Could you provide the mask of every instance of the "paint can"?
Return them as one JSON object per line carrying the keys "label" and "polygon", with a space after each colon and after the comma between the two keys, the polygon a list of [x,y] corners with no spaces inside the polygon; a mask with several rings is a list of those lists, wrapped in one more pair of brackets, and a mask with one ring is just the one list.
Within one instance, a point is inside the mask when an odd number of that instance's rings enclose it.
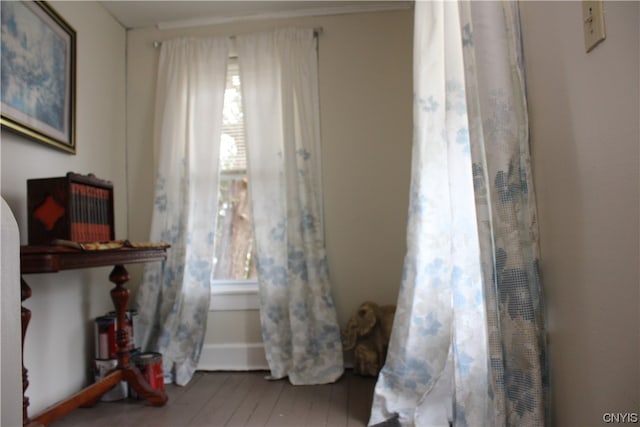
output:
{"label": "paint can", "polygon": [[[137,346],[135,340],[135,325],[137,322],[137,317],[138,313],[136,309],[128,309],[125,313],[125,329],[127,330],[129,342],[129,350],[133,350]],[[112,316],[117,319],[117,314],[114,310],[108,313],[108,316]]]}
{"label": "paint can", "polygon": [[155,390],[164,391],[164,378],[162,364],[162,356],[160,353],[152,352],[145,352],[139,354],[132,358],[132,360],[135,365],[140,371],[142,375],[148,383],[151,388]]}
{"label": "paint can", "polygon": [[106,316],[102,316],[95,319],[95,353],[96,359],[105,360],[117,358],[116,323],[116,316],[107,315]]}
{"label": "paint can", "polygon": [[[110,402],[124,399],[128,397],[128,387],[127,382],[121,381],[111,389],[100,397],[100,400],[104,402]],[[110,359],[106,360],[100,360],[96,359],[94,363],[94,377],[96,382],[102,379],[111,371],[117,367],[117,360]]]}

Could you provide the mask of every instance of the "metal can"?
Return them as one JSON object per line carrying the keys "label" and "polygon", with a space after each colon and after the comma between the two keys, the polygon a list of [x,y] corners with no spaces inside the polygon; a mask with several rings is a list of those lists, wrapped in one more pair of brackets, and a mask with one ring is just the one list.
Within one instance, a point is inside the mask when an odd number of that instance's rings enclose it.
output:
{"label": "metal can", "polygon": [[162,356],[160,353],[152,352],[144,352],[132,358],[132,360],[152,389],[157,390],[164,391],[164,378],[162,364]]}
{"label": "metal can", "polygon": [[[128,397],[128,387],[127,382],[121,381],[108,391],[101,396],[100,400],[106,402],[121,400]],[[94,377],[96,381],[103,379],[108,373],[117,367],[117,360],[95,360],[94,365]]]}
{"label": "metal can", "polygon": [[[134,336],[135,329],[135,325],[137,322],[137,315],[138,313],[136,309],[128,309],[125,313],[125,328],[127,332],[129,341],[129,350],[136,348],[135,335]],[[117,314],[114,310],[108,313],[108,316],[112,316],[117,319]]]}
{"label": "metal can", "polygon": [[108,315],[106,316],[102,316],[95,319],[95,332],[96,342],[95,351],[96,359],[105,360],[117,358],[116,324],[116,320],[115,316]]}

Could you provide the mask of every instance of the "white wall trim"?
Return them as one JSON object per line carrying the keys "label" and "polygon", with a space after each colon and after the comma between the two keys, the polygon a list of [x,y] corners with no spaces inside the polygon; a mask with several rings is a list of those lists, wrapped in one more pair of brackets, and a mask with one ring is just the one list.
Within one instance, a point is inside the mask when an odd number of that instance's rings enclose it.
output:
{"label": "white wall trim", "polygon": [[269,370],[265,354],[263,343],[225,343],[223,344],[205,344],[203,347],[197,370],[214,371],[235,371],[258,370]]}
{"label": "white wall trim", "polygon": [[210,307],[210,311],[250,310],[255,310],[259,309],[258,289],[258,283],[255,281],[234,281],[230,282],[218,281],[213,281],[211,285]]}
{"label": "white wall trim", "polygon": [[377,4],[365,4],[359,5],[312,8],[301,9],[241,16],[228,16],[206,17],[192,19],[160,22],[156,23],[159,30],[177,29],[193,27],[215,25],[233,22],[291,18],[359,13],[404,10],[412,8],[412,2],[408,1],[396,1],[394,2],[380,2]]}

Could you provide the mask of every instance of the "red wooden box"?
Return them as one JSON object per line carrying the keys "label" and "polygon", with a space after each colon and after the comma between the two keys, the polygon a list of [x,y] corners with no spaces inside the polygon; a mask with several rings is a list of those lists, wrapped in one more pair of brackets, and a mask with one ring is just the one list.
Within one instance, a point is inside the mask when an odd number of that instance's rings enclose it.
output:
{"label": "red wooden box", "polygon": [[58,238],[77,242],[96,242],[114,240],[115,236],[114,221],[114,213],[113,186],[111,182],[96,178],[93,174],[82,175],[69,172],[66,176],[53,178],[31,179],[27,181],[28,219],[28,245],[47,244]]}

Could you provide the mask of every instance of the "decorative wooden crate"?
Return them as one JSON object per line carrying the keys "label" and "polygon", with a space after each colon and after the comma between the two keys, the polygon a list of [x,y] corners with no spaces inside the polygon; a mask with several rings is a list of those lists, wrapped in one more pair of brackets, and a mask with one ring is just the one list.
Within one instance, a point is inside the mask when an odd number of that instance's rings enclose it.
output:
{"label": "decorative wooden crate", "polygon": [[69,172],[66,176],[53,178],[31,179],[27,181],[28,217],[28,241],[29,245],[48,244],[57,239],[62,239],[78,242],[95,242],[115,240],[113,186],[111,182],[96,178],[93,174],[82,175]]}

